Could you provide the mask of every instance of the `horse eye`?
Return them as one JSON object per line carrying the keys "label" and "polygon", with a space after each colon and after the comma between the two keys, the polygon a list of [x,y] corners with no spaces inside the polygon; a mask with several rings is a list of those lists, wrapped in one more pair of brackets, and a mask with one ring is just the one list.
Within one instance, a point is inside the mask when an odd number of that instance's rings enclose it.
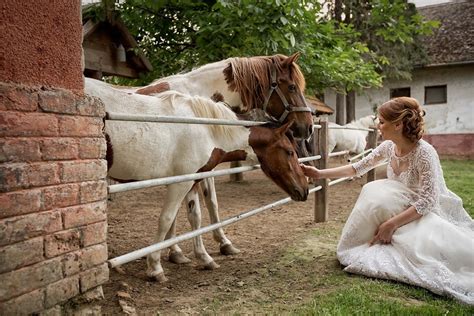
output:
{"label": "horse eye", "polygon": [[288,156],[293,156],[294,152],[290,150],[286,153],[288,153]]}
{"label": "horse eye", "polygon": [[289,91],[293,92],[296,91],[296,86],[294,85],[289,85],[288,87]]}

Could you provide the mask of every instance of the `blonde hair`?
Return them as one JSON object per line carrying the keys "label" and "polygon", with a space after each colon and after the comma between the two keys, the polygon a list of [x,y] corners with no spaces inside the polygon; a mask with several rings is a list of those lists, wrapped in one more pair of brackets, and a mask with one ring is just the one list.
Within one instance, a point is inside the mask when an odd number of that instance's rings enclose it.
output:
{"label": "blonde hair", "polygon": [[386,120],[392,123],[397,123],[402,122],[403,126],[403,135],[407,138],[414,142],[422,138],[424,131],[424,121],[423,116],[425,115],[425,111],[421,107],[416,99],[409,97],[398,97],[390,100],[381,105],[378,109],[378,113]]}

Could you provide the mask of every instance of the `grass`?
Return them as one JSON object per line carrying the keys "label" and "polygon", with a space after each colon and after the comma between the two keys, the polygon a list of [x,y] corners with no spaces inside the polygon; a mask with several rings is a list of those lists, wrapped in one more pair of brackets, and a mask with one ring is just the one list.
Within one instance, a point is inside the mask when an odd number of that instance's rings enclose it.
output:
{"label": "grass", "polygon": [[[323,291],[317,291],[310,301],[297,307],[290,313],[296,315],[434,315],[474,315],[474,306],[468,306],[449,298],[436,295],[424,289],[406,284],[389,281],[367,278],[362,276],[346,274],[337,267],[326,272],[324,278],[317,280],[313,280],[315,289],[325,288]],[[474,209],[473,201],[474,193],[474,160],[442,160],[445,180],[449,189],[461,197],[465,208],[473,217]]]}
{"label": "grass", "polygon": [[464,207],[469,214],[474,218],[474,160],[442,160],[441,162],[443,167],[444,177],[448,188],[459,196],[460,196],[463,201]]}

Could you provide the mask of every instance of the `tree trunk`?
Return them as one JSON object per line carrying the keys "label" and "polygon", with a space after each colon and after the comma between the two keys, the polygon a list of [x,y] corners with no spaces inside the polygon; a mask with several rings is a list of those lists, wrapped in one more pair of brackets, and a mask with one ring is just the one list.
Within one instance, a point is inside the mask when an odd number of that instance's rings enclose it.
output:
{"label": "tree trunk", "polygon": [[340,125],[344,125],[345,124],[344,105],[344,95],[339,93],[337,93],[336,96],[336,123]]}
{"label": "tree trunk", "polygon": [[349,91],[346,96],[346,123],[349,123],[355,120],[355,92],[353,91]]}

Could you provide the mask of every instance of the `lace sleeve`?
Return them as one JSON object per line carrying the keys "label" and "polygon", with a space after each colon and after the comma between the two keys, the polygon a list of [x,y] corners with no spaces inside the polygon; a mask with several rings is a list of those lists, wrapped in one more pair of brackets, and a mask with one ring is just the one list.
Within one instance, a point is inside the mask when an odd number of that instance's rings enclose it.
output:
{"label": "lace sleeve", "polygon": [[359,161],[351,165],[356,170],[356,176],[360,176],[366,173],[375,167],[379,163],[389,156],[389,151],[393,143],[389,141],[384,141],[377,147],[366,157]]}
{"label": "lace sleeve", "polygon": [[419,214],[423,215],[429,212],[439,204],[439,187],[436,183],[438,167],[440,163],[435,152],[434,153],[430,152],[429,148],[421,150],[416,160],[416,167],[418,171],[420,189],[418,198],[415,202],[411,203]]}

